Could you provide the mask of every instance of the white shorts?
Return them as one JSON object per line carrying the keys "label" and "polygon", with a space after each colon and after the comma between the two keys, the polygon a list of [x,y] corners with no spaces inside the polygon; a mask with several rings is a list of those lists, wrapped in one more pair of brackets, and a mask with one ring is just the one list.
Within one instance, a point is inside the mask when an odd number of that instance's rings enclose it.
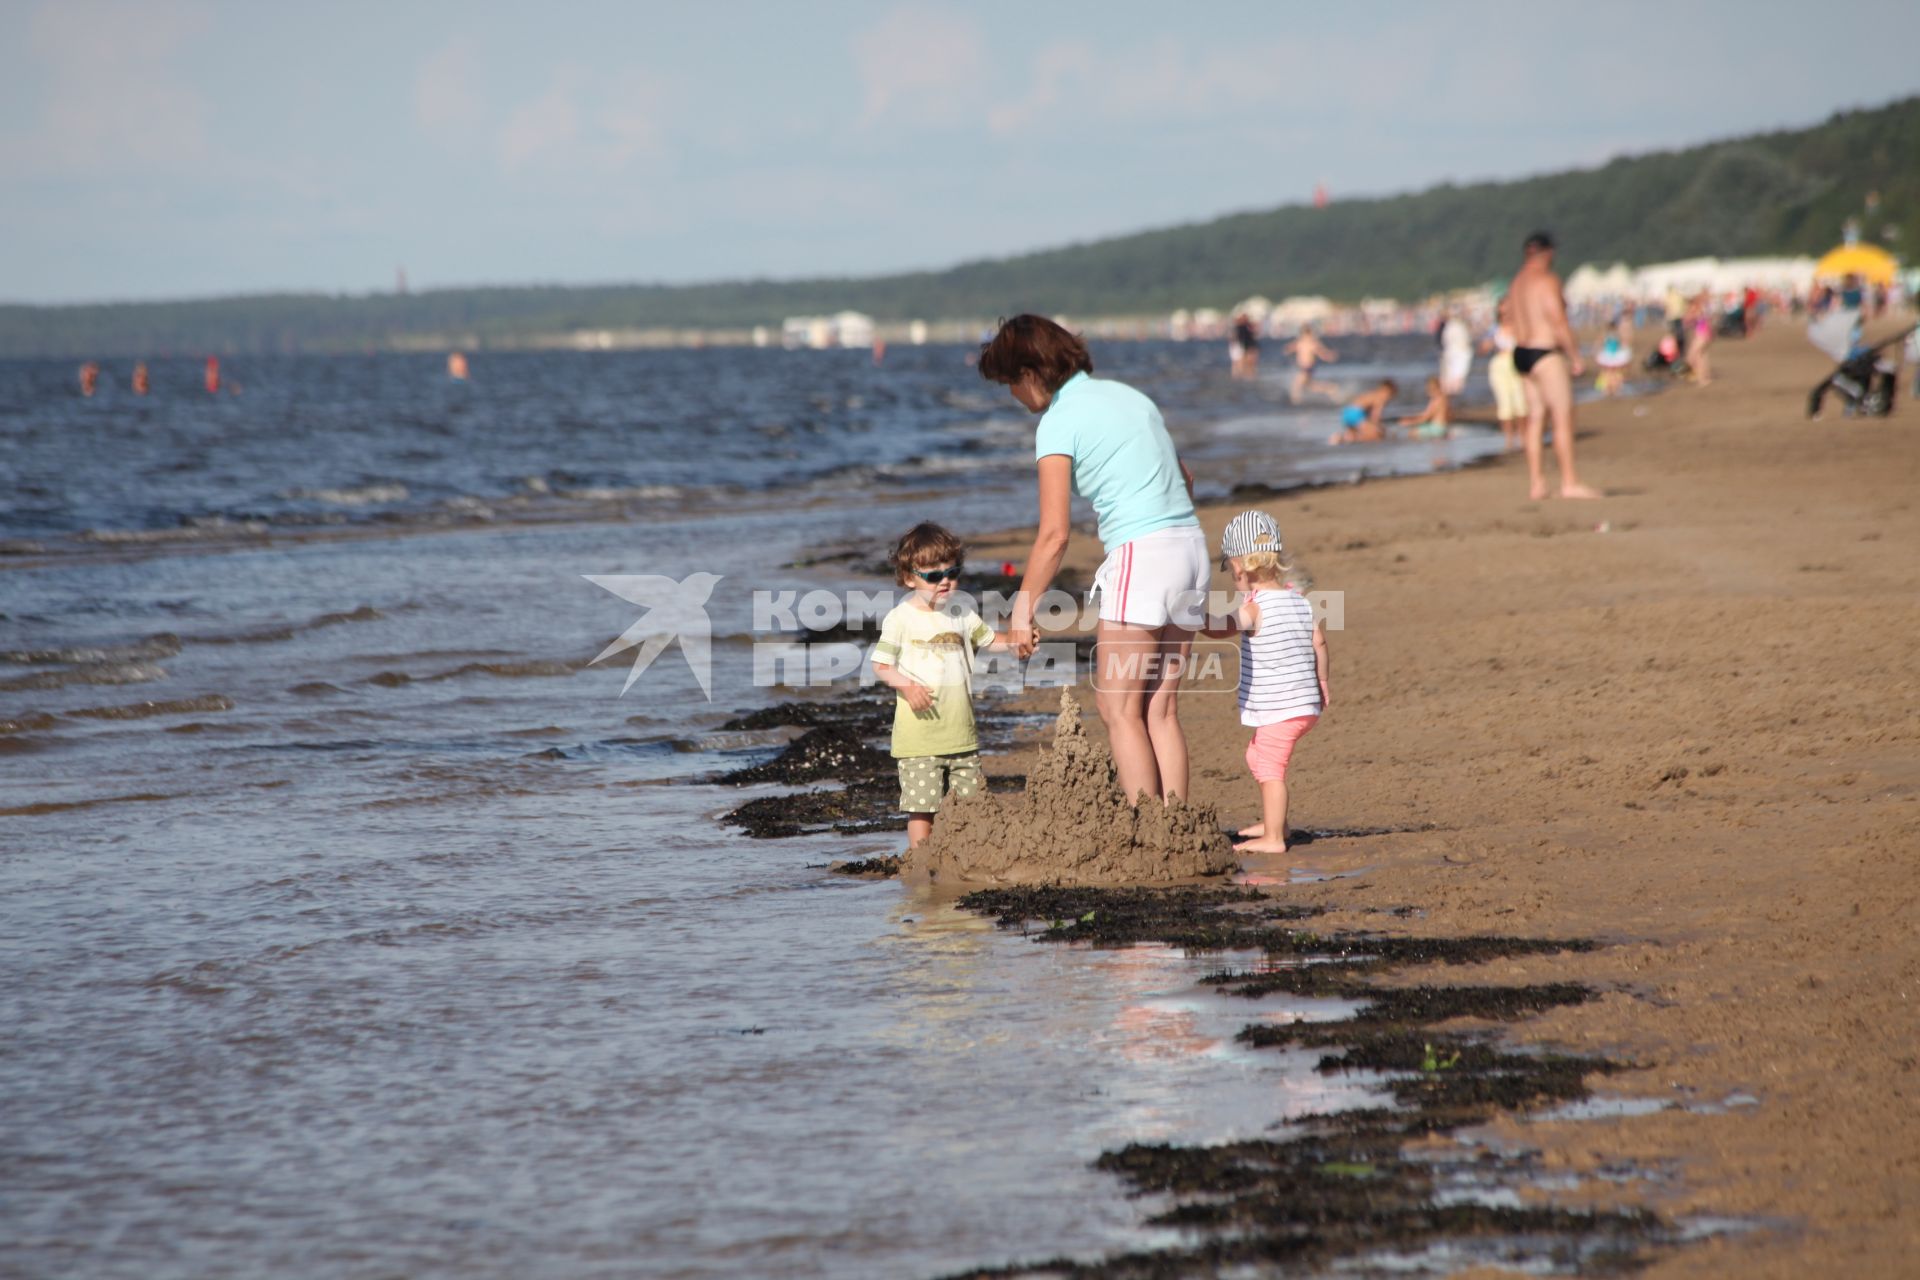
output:
{"label": "white shorts", "polygon": [[1197,524],[1170,527],[1145,534],[1111,550],[1095,576],[1094,585],[1099,597],[1100,620],[1156,628],[1172,623],[1197,629],[1203,620],[1211,572],[1204,532]]}

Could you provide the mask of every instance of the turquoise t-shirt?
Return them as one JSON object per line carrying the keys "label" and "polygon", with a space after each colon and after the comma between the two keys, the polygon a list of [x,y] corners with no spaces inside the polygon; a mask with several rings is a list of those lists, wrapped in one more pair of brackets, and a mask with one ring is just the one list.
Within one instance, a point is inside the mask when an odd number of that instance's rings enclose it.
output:
{"label": "turquoise t-shirt", "polygon": [[1071,458],[1074,490],[1091,503],[1098,519],[1098,537],[1108,550],[1158,529],[1199,523],[1160,411],[1148,397],[1121,383],[1077,373],[1055,392],[1049,407],[1040,418],[1035,437],[1035,459],[1061,454]]}

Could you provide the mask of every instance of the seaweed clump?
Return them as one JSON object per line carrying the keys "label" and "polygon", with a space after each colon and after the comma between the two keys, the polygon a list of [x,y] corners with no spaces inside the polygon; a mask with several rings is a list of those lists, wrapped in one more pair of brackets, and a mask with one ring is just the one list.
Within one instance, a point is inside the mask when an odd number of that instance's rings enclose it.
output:
{"label": "seaweed clump", "polygon": [[1314,914],[1247,889],[992,889],[967,895],[959,904],[1041,941],[1120,945],[1154,941],[1196,950],[1260,950],[1273,964],[1209,974],[1203,983],[1252,999],[1275,993],[1347,1000],[1359,1006],[1342,1020],[1249,1025],[1237,1037],[1253,1046],[1326,1050],[1315,1064],[1320,1073],[1377,1072],[1393,1104],[1294,1121],[1290,1136],[1206,1145],[1134,1144],[1100,1154],[1094,1166],[1121,1178],[1133,1193],[1163,1200],[1148,1224],[1185,1229],[1181,1244],[1087,1260],[1063,1257],[959,1273],[967,1277],[1058,1277],[1073,1280],[1152,1280],[1315,1270],[1338,1261],[1402,1259],[1436,1249],[1455,1267],[1538,1261],[1595,1275],[1631,1269],[1643,1261],[1646,1247],[1678,1238],[1658,1216],[1642,1211],[1585,1211],[1521,1205],[1476,1190],[1533,1172],[1532,1155],[1485,1150],[1453,1160],[1407,1150],[1414,1140],[1484,1122],[1502,1111],[1585,1098],[1588,1077],[1620,1070],[1622,1064],[1596,1057],[1506,1051],[1487,1029],[1438,1029],[1462,1019],[1507,1023],[1595,996],[1582,984],[1387,986],[1378,978],[1406,965],[1475,963],[1496,957],[1591,949],[1589,940],[1503,937],[1415,938],[1358,933],[1317,933],[1302,927]]}

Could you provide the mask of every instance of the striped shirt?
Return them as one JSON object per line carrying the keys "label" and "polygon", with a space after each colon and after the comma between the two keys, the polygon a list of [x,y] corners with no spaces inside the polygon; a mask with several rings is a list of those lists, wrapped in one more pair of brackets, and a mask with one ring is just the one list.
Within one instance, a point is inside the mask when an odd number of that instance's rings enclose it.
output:
{"label": "striped shirt", "polygon": [[1242,725],[1261,726],[1303,716],[1319,715],[1322,707],[1313,642],[1315,619],[1311,604],[1296,591],[1264,588],[1251,594],[1259,613],[1256,631],[1241,636],[1241,662],[1238,700]]}

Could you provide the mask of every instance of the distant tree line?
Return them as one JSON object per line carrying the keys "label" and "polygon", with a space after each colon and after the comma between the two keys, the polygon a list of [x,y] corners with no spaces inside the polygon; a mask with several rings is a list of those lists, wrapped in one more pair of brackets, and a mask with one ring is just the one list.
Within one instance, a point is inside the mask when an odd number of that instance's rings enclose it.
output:
{"label": "distant tree line", "polygon": [[1441,186],[1418,194],[1337,202],[1323,209],[1293,206],[933,271],[863,279],[763,280],[688,286],[647,285],[484,287],[366,296],[287,294],[191,301],[42,307],[0,306],[0,356],[383,350],[426,335],[470,335],[482,345],[577,330],[775,326],[786,316],[852,308],[883,319],[990,317],[1028,309],[1072,316],[1143,314],[1186,306],[1227,306],[1249,294],[1415,297],[1498,278],[1512,271],[1520,239],[1538,226],[1555,232],[1565,265],[1656,262],[1698,256],[1817,253],[1835,245],[1848,218],[1862,218],[1864,236],[1899,252],[1920,244],[1920,97],[1879,108],[1841,113],[1820,125],[1612,161],[1603,167],[1509,182]]}

